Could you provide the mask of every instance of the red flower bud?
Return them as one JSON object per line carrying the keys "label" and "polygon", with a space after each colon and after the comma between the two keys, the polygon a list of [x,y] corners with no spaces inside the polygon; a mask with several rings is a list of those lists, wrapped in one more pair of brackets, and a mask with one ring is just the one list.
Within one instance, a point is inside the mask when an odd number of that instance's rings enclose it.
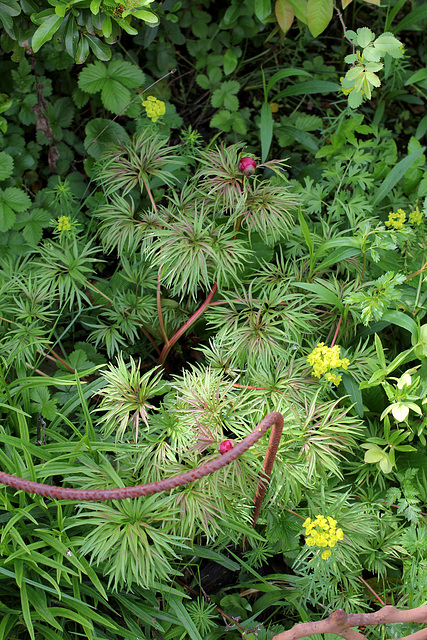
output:
{"label": "red flower bud", "polygon": [[227,440],[220,443],[219,448],[220,453],[223,454],[232,449],[233,447],[233,442],[232,444],[231,440]]}
{"label": "red flower bud", "polygon": [[240,158],[239,167],[243,174],[247,176],[251,176],[255,171],[257,165],[254,159],[249,157]]}

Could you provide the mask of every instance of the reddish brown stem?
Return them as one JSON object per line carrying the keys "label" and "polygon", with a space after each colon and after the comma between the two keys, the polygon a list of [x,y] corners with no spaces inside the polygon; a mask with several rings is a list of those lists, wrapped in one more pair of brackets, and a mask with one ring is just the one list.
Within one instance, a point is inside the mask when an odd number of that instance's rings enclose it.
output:
{"label": "reddish brown stem", "polygon": [[272,431],[268,450],[264,462],[264,476],[259,482],[255,496],[253,524],[255,525],[266,489],[266,478],[270,475],[283,427],[283,416],[277,412],[272,412],[262,420],[252,432],[230,450],[221,456],[199,467],[166,479],[142,485],[112,489],[76,489],[53,486],[31,481],[0,471],[0,483],[4,484],[25,492],[57,499],[68,499],[78,501],[104,501],[138,497],[150,495],[182,486],[200,479],[217,471],[239,457],[254,444],[272,427]]}
{"label": "reddish brown stem", "polygon": [[276,418],[273,424],[270,435],[269,443],[263,465],[263,472],[260,476],[260,479],[256,490],[254,502],[254,509],[252,526],[255,527],[261,508],[271,474],[273,466],[277,453],[284,424],[283,416],[279,413],[276,412],[268,415],[273,417],[273,415],[280,416],[280,419]]}
{"label": "reddish brown stem", "polygon": [[176,341],[190,328],[209,306],[217,290],[217,285],[215,282],[211,291],[205,301],[200,307],[189,319],[172,337],[164,346],[158,360],[158,365],[163,365],[171,348]]}
{"label": "reddish brown stem", "polygon": [[343,317],[342,315],[341,315],[335,332],[331,343],[331,348],[333,347],[337,338],[342,321]]}
{"label": "reddish brown stem", "polygon": [[381,599],[381,598],[369,584],[364,580],[362,576],[359,576],[359,578],[363,583],[371,592],[374,596],[380,603],[381,605],[385,606],[386,603]]}

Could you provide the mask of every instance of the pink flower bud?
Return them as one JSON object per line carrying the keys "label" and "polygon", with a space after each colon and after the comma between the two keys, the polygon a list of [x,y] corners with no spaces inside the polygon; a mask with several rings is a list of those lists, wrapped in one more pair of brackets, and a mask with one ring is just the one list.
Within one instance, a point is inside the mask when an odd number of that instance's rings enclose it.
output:
{"label": "pink flower bud", "polygon": [[255,171],[257,165],[254,159],[249,157],[240,158],[239,167],[243,174],[247,176],[251,176]]}
{"label": "pink flower bud", "polygon": [[233,442],[232,444],[231,440],[227,440],[220,443],[219,448],[220,453],[223,454],[232,449],[233,447]]}

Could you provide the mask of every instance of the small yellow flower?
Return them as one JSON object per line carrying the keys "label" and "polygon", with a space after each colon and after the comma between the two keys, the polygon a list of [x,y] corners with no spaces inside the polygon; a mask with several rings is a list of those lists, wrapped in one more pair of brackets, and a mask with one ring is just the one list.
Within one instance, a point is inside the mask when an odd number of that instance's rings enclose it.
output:
{"label": "small yellow flower", "polygon": [[326,380],[338,386],[343,378],[330,370],[339,368],[348,369],[350,362],[348,358],[340,359],[340,347],[337,345],[330,347],[325,346],[321,341],[307,358],[307,362],[313,367],[312,375],[320,379],[324,374]]}
{"label": "small yellow flower", "polygon": [[398,208],[397,212],[390,212],[388,219],[385,223],[386,226],[390,226],[397,230],[403,228],[404,224],[406,221],[406,214],[404,210]]}
{"label": "small yellow flower", "polygon": [[420,211],[418,207],[416,207],[409,215],[409,222],[414,225],[420,226],[422,224],[424,216],[423,217],[423,212]]}
{"label": "small yellow flower", "polygon": [[165,114],[166,110],[165,104],[163,101],[159,100],[154,96],[148,96],[142,103],[142,105],[145,109],[148,117],[155,123],[158,119],[158,118]]}
{"label": "small yellow flower", "polygon": [[69,217],[62,215],[59,219],[58,218],[56,231],[58,232],[69,231],[71,230],[71,222]]}
{"label": "small yellow flower", "polygon": [[271,103],[270,104],[270,108],[272,113],[277,113],[279,110],[280,105],[278,103],[274,102],[273,102]]}
{"label": "small yellow flower", "polygon": [[[313,521],[309,517],[304,521],[303,526],[305,530],[306,542],[307,546],[312,547],[316,547],[325,549],[320,556],[325,560],[331,556],[331,548],[335,547],[338,541],[343,539],[343,532],[341,528],[336,529],[337,521],[330,516],[326,517],[321,514],[318,514]],[[328,550],[324,548],[328,546]]]}

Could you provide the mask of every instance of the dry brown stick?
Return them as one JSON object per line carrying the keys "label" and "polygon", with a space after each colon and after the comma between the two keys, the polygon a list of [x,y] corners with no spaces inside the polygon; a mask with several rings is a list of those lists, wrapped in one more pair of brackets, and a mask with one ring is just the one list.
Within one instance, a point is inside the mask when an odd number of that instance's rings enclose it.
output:
{"label": "dry brown stick", "polygon": [[[390,605],[388,605],[377,611],[372,613],[346,614],[344,610],[340,609],[336,611],[324,620],[297,624],[291,629],[274,636],[272,640],[297,640],[315,634],[333,633],[339,635],[347,640],[366,640],[366,636],[352,628],[354,627],[380,624],[397,623],[427,623],[427,605],[412,609],[406,610],[400,610]],[[405,637],[405,640],[427,640],[427,629],[423,629],[415,633]]]}

